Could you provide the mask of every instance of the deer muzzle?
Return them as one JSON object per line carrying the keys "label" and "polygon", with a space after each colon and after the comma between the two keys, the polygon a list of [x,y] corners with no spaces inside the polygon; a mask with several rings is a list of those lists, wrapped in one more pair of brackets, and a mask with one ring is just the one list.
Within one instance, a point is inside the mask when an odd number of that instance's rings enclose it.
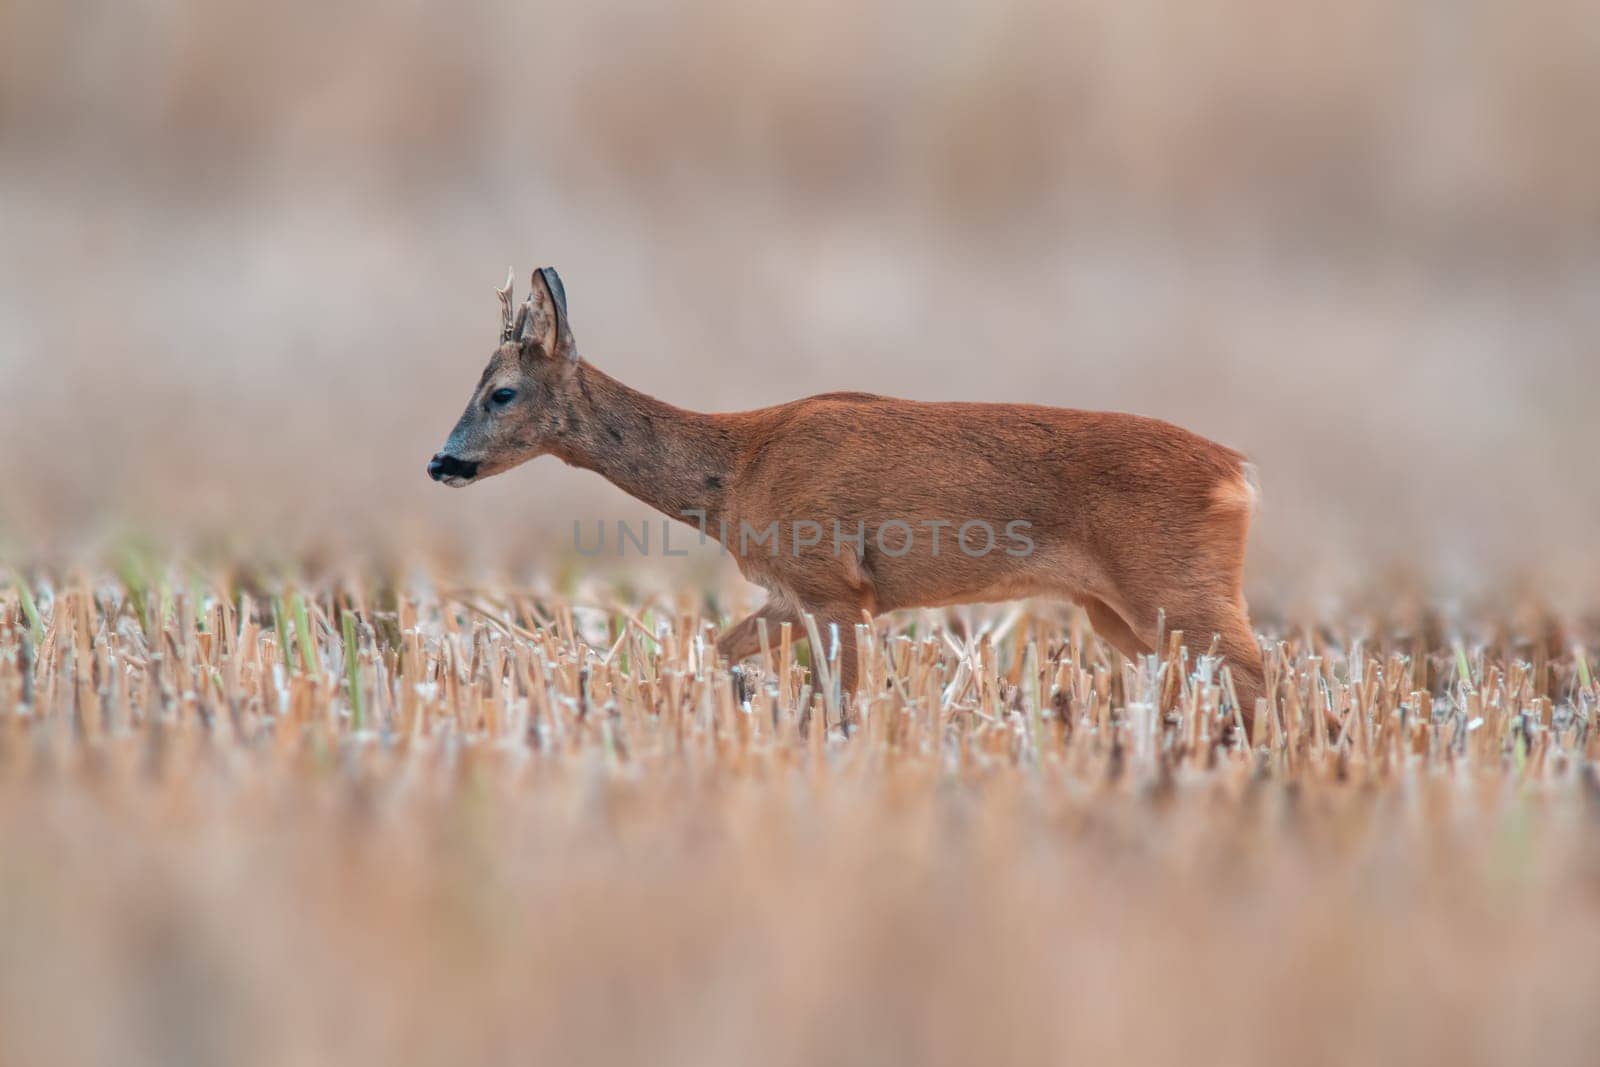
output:
{"label": "deer muzzle", "polygon": [[480,464],[475,461],[466,461],[444,453],[440,453],[434,456],[428,465],[427,472],[434,481],[456,486],[464,485],[477,477]]}

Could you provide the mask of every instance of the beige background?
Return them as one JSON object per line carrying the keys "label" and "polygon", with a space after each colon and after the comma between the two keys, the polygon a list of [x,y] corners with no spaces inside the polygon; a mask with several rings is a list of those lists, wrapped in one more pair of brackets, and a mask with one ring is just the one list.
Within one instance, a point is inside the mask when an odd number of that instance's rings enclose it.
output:
{"label": "beige background", "polygon": [[731,410],[844,387],[931,398],[1014,399],[1159,414],[1252,452],[1267,484],[1253,582],[1270,590],[1379,581],[1397,564],[1465,590],[1530,573],[1559,595],[1590,581],[1600,502],[1593,423],[1600,390],[1600,23],[1582,3],[1206,2],[765,3],[419,4],[61,3],[14,0],[0,9],[0,438],[7,465],[0,515],[7,550],[37,555],[143,531],[158,538],[271,548],[440,546],[458,557],[540,564],[570,541],[570,521],[641,514],[599,478],[547,461],[462,494],[432,486],[421,470],[457,415],[495,336],[493,293],[508,263],[560,267],[585,356],[628,381],[686,406]]}

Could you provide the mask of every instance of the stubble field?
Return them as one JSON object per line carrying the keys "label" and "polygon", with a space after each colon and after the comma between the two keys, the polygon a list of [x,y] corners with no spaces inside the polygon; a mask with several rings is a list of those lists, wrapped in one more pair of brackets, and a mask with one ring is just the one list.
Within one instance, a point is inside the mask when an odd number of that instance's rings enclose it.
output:
{"label": "stubble field", "polygon": [[1587,1062],[1600,1034],[1592,1000],[1600,970],[1600,794],[1594,618],[1561,617],[1515,595],[1442,613],[1416,597],[1386,596],[1384,615],[1349,604],[1333,619],[1258,613],[1275,693],[1252,746],[1225,732],[1215,663],[1120,660],[1070,607],[1040,603],[894,617],[863,643],[863,693],[846,705],[795,634],[771,633],[768,650],[734,674],[709,651],[720,608],[704,595],[659,596],[607,584],[452,586],[425,570],[298,573],[126,564],[117,569],[10,574],[0,605],[0,1063],[538,1063]]}
{"label": "stubble field", "polygon": [[[986,0],[948,5],[594,1],[0,3],[0,887],[0,1066],[441,1063],[784,1065],[1595,1063],[1600,1046],[1599,481],[1594,460],[1600,376],[1600,37],[1591,3]],[[730,676],[707,635],[755,606],[727,559],[572,554],[597,526],[663,520],[595,475],[548,460],[457,495],[423,477],[496,341],[494,286],[509,264],[560,268],[583,358],[632,386],[695,411],[746,411],[833,390],[1135,412],[1166,419],[1251,455],[1265,482],[1245,576],[1274,691],[1255,738],[1228,737],[1214,663],[1124,663],[1064,604],[1009,605],[880,619],[851,712],[795,632]]]}

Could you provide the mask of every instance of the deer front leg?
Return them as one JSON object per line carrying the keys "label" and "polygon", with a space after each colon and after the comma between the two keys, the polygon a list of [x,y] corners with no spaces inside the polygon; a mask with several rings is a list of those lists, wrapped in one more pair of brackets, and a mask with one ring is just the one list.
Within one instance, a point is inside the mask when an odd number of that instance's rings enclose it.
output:
{"label": "deer front leg", "polygon": [[1085,610],[1095,634],[1136,665],[1140,656],[1148,654],[1150,650],[1134,632],[1125,620],[1103,601],[1095,597],[1085,596],[1078,601]]}
{"label": "deer front leg", "polygon": [[[814,613],[814,620],[822,647],[811,649],[813,663],[832,662],[831,655],[837,648],[837,669],[841,700],[847,705],[854,703],[859,677],[858,645],[856,627],[861,617],[859,609],[842,608],[834,610],[820,610]],[[820,675],[814,671],[813,676],[820,685]]]}
{"label": "deer front leg", "polygon": [[785,622],[792,623],[802,636],[804,631],[799,629],[799,617],[789,605],[770,598],[758,611],[728,629],[719,637],[716,647],[719,656],[726,659],[731,667],[761,650],[760,628],[765,622],[769,635],[769,641],[776,639],[778,627]]}

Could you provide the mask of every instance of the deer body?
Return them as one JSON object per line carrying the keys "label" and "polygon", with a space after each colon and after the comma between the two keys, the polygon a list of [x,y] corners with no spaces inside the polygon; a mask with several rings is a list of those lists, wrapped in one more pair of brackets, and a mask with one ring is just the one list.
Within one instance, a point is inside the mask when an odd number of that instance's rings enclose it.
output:
{"label": "deer body", "polygon": [[1153,651],[1161,614],[1195,654],[1217,647],[1230,667],[1246,720],[1262,690],[1262,662],[1241,591],[1245,543],[1255,496],[1253,470],[1241,454],[1171,424],[1150,418],[1018,404],[925,403],[854,393],[827,394],[750,412],[708,414],[680,409],[624,385],[576,357],[559,280],[548,270],[534,273],[533,293],[514,317],[506,288],[502,343],[449,442],[428,468],[436,479],[460,486],[546,453],[599,473],[632,496],[721,540],[747,578],[769,591],[765,606],[721,636],[718,651],[733,663],[759,651],[759,629],[815,614],[821,633],[837,632],[843,689],[852,694],[856,680],[855,623],[888,611],[1039,596],[1070,599],[1084,606],[1097,633],[1129,657]]}

